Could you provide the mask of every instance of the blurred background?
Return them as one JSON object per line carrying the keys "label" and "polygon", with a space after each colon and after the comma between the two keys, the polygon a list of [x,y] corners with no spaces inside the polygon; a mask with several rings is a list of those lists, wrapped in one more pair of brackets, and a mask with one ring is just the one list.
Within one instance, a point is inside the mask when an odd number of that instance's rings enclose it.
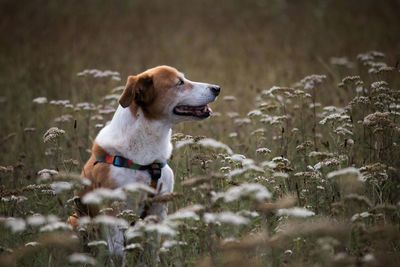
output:
{"label": "blurred background", "polygon": [[[400,36],[400,1],[329,1],[286,1],[282,0],[216,1],[205,0],[195,1],[164,0],[148,1],[2,1],[0,15],[1,50],[0,63],[2,95],[8,97],[30,98],[43,95],[52,98],[71,98],[83,92],[75,73],[87,68],[109,69],[120,72],[124,83],[127,74],[134,74],[160,64],[172,65],[183,71],[194,80],[203,80],[222,84],[225,93],[233,94],[246,99],[253,99],[249,91],[277,84],[285,85],[314,72],[329,72],[329,58],[335,56],[352,56],[368,50],[381,50],[394,62],[399,60]],[[94,97],[97,92],[85,92],[87,97]]]}
{"label": "blurred background", "polygon": [[[397,65],[400,58],[400,1],[393,0],[381,1],[366,0],[362,1],[286,1],[282,0],[214,1],[209,0],[193,1],[165,0],[147,1],[10,1],[0,0],[0,99],[2,107],[0,131],[2,139],[19,128],[32,126],[36,119],[32,99],[41,96],[51,99],[68,99],[72,102],[97,102],[115,86],[124,85],[127,75],[135,74],[153,66],[164,64],[175,66],[193,80],[220,84],[224,90],[222,96],[232,95],[240,99],[233,109],[244,115],[252,108],[256,94],[275,85],[287,86],[312,73],[328,75],[328,82],[323,93],[318,95],[318,100],[324,104],[343,105],[336,91],[329,90],[330,86],[335,87],[342,78],[330,63],[331,58],[345,56],[353,60],[357,54],[371,50],[380,50],[386,54],[386,62],[391,66]],[[99,79],[95,81],[77,76],[81,70],[92,69],[119,71],[121,80]],[[231,108],[220,102],[213,110],[222,111]]]}

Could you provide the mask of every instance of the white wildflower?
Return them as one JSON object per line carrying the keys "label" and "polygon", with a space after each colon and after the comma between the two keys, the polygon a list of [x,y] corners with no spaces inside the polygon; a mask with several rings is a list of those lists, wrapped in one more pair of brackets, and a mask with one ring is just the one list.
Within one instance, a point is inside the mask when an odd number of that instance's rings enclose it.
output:
{"label": "white wildflower", "polygon": [[43,135],[43,139],[44,143],[50,142],[53,141],[62,135],[66,134],[65,133],[65,131],[56,127],[51,127],[51,128],[47,130],[45,134]]}
{"label": "white wildflower", "polygon": [[96,110],[96,105],[94,103],[86,102],[79,102],[81,103],[77,103],[76,106],[78,110],[82,110],[91,111]]}
{"label": "white wildflower", "polygon": [[346,146],[349,146],[350,147],[354,145],[354,140],[352,139],[346,139]]}
{"label": "white wildflower", "polygon": [[228,177],[232,177],[240,175],[245,173],[249,171],[259,172],[260,173],[264,173],[264,169],[260,167],[256,166],[258,165],[253,164],[253,161],[251,160],[252,161],[251,163],[247,162],[248,163],[244,162],[242,164],[244,165],[243,168],[233,169],[235,170],[230,171],[227,175]]}
{"label": "white wildflower", "polygon": [[340,163],[339,159],[335,158],[327,158],[322,161],[315,164],[313,168],[316,170],[320,170],[324,167],[334,166],[338,166]]}
{"label": "white wildflower", "polygon": [[311,151],[308,156],[308,157],[313,158],[325,159],[326,158],[335,156],[331,153],[318,151]]}
{"label": "white wildflower", "polygon": [[48,102],[47,98],[45,97],[38,97],[34,99],[33,98],[33,103],[40,104],[44,104]]}
{"label": "white wildflower", "polygon": [[5,224],[6,226],[10,228],[13,233],[24,231],[26,227],[26,223],[24,219],[20,218],[19,218],[10,217],[6,219]]}
{"label": "white wildflower", "polygon": [[363,125],[372,127],[380,125],[381,126],[389,126],[391,123],[390,117],[389,119],[390,113],[388,112],[376,112],[366,116],[363,121]]}
{"label": "white wildflower", "polygon": [[47,216],[46,219],[48,223],[52,223],[60,221],[60,219],[55,215],[51,214]]}
{"label": "white wildflower", "polygon": [[199,220],[199,216],[193,211],[189,210],[179,210],[174,213],[167,216],[168,220],[181,220],[188,219]]}
{"label": "white wildflower", "polygon": [[124,186],[124,189],[129,192],[141,192],[139,191],[155,194],[156,192],[157,191],[153,188],[145,184],[141,183],[131,183]]}
{"label": "white wildflower", "polygon": [[46,219],[43,215],[39,214],[33,214],[35,215],[28,216],[26,219],[26,221],[29,225],[34,226],[39,226],[45,224],[47,220]]}
{"label": "white wildflower", "polygon": [[255,130],[250,133],[252,135],[261,135],[261,136],[266,132],[264,128],[259,128]]}
{"label": "white wildflower", "polygon": [[293,253],[293,251],[289,249],[287,250],[285,250],[284,253],[285,256],[291,256]]}
{"label": "white wildflower", "polygon": [[187,245],[187,242],[174,240],[165,240],[162,244],[161,248],[159,249],[163,252],[164,252],[168,251],[171,248],[177,246],[182,246]]}
{"label": "white wildflower", "polygon": [[81,216],[83,217],[79,217],[78,222],[79,226],[83,227],[91,223],[92,220],[90,216]]}
{"label": "white wildflower", "polygon": [[285,120],[289,118],[289,116],[288,115],[276,116],[265,115],[261,120],[260,118],[260,122],[265,123],[267,123],[271,125],[282,124]]}
{"label": "white wildflower", "polygon": [[120,98],[120,95],[118,94],[109,94],[111,95],[107,95],[103,97],[103,100],[107,101],[111,100],[116,101]]}
{"label": "white wildflower", "polygon": [[221,167],[219,170],[223,173],[229,173],[231,171],[231,167],[227,166],[223,166],[225,167]]}
{"label": "white wildflower", "polygon": [[223,223],[235,225],[244,225],[249,223],[249,219],[245,217],[241,216],[229,211],[225,212],[215,213],[205,213],[203,218],[206,223]]}
{"label": "white wildflower", "polygon": [[8,197],[3,197],[1,198],[1,202],[13,202],[20,203],[25,201],[29,199],[24,196],[18,196],[12,195]]}
{"label": "white wildflower", "polygon": [[243,210],[240,211],[236,213],[236,214],[247,217],[251,218],[255,218],[259,216],[259,213],[255,211]]}
{"label": "white wildflower", "polygon": [[352,68],[354,65],[353,63],[348,60],[348,58],[344,57],[334,57],[330,58],[330,64],[339,66],[343,66],[348,68]]}
{"label": "white wildflower", "polygon": [[43,227],[40,228],[40,232],[50,232],[58,230],[72,230],[72,227],[70,225],[63,222],[54,222],[43,226]]}
{"label": "white wildflower", "polygon": [[273,175],[274,178],[288,178],[289,176],[289,174],[282,172],[274,172]]}
{"label": "white wildflower", "polygon": [[99,121],[103,121],[104,119],[105,118],[101,115],[97,114],[92,116],[91,115],[90,120]]}
{"label": "white wildflower", "polygon": [[231,138],[234,138],[238,136],[237,132],[232,132],[227,135]]}
{"label": "white wildflower", "polygon": [[163,224],[152,224],[146,225],[144,229],[145,229],[146,232],[156,232],[161,235],[174,236],[176,235],[176,231],[170,226],[165,223],[161,223]]}
{"label": "white wildflower", "polygon": [[326,75],[319,75],[313,74],[308,76],[307,76],[300,81],[300,83],[306,91],[314,88],[319,84],[320,84],[326,79]]}
{"label": "white wildflower", "polygon": [[333,131],[336,133],[336,134],[344,136],[347,135],[353,135],[353,132],[350,130],[346,128],[340,126],[338,127]]}
{"label": "white wildflower", "polygon": [[29,242],[25,244],[25,247],[33,247],[38,246],[41,244],[39,242],[33,241],[31,242]]}
{"label": "white wildflower", "polygon": [[237,100],[238,99],[234,96],[230,95],[226,96],[224,96],[223,99],[223,101],[229,102],[233,102]]}
{"label": "white wildflower", "polygon": [[234,237],[226,237],[228,238],[224,238],[221,242],[221,245],[225,245],[231,243],[239,243],[240,241]]}
{"label": "white wildflower", "polygon": [[141,244],[137,243],[132,243],[130,244],[126,246],[125,246],[124,250],[126,251],[130,251],[133,250],[138,249],[143,251],[143,248]]}
{"label": "white wildflower", "polygon": [[247,124],[250,124],[251,122],[252,121],[248,118],[236,118],[235,120],[234,118],[234,123],[239,126]]}
{"label": "white wildflower", "polygon": [[178,149],[183,147],[194,143],[194,139],[190,138],[191,139],[181,140],[176,142],[175,144],[175,148]]}
{"label": "white wildflower", "polygon": [[350,121],[350,116],[343,114],[338,113],[334,113],[325,117],[318,123],[322,125],[323,125],[327,123],[327,122],[332,123],[337,122]]}
{"label": "white wildflower", "polygon": [[68,261],[71,263],[75,263],[92,265],[96,265],[96,260],[92,257],[86,254],[80,253],[73,253],[68,257]]}
{"label": "white wildflower", "polygon": [[235,186],[230,188],[225,192],[218,193],[213,197],[213,201],[216,201],[221,198],[226,202],[232,202],[236,200],[238,200],[243,197],[249,197],[258,201],[260,201],[271,198],[271,194],[265,187],[260,184],[254,183],[244,183],[239,186]]}
{"label": "white wildflower", "polygon": [[92,241],[87,244],[90,247],[94,247],[103,246],[107,247],[107,242],[103,240],[94,240],[96,241]]}
{"label": "white wildflower", "polygon": [[286,165],[290,165],[290,161],[288,159],[281,156],[279,157],[275,157],[271,160],[274,162],[280,162],[285,164]]}
{"label": "white wildflower", "polygon": [[58,171],[51,169],[41,169],[43,170],[38,171],[37,175],[38,175],[40,180],[47,180],[53,176],[57,175],[58,173]]}
{"label": "white wildflower", "polygon": [[246,172],[247,171],[249,170],[246,168],[238,168],[240,169],[236,169],[229,171],[228,176],[230,177],[234,177],[242,174]]}
{"label": "white wildflower", "polygon": [[202,139],[197,142],[200,145],[205,147],[209,147],[218,149],[219,148],[224,150],[229,154],[233,154],[233,151],[227,145],[213,139],[209,138],[204,138],[206,139]]}
{"label": "white wildflower", "polygon": [[139,221],[136,225],[135,223],[135,227],[129,227],[125,232],[125,236],[126,240],[129,240],[138,237],[140,237],[144,234],[140,231],[142,230],[138,227],[141,222]]}
{"label": "white wildflower", "polygon": [[261,165],[263,168],[272,169],[276,168],[277,164],[273,161],[265,161],[261,163]]}
{"label": "white wildflower", "polygon": [[256,149],[256,153],[263,154],[271,153],[271,150],[265,147],[261,147],[263,148],[258,148]]}
{"label": "white wildflower", "polygon": [[60,106],[64,106],[64,107],[68,105],[70,105],[70,100],[51,100],[50,103],[52,105]]}
{"label": "white wildflower", "polygon": [[335,171],[333,171],[327,174],[327,178],[330,179],[338,177],[349,176],[354,176],[358,178],[356,179],[362,180],[361,178],[361,174],[359,170],[359,169],[353,167],[350,167],[342,169]]}
{"label": "white wildflower", "polygon": [[385,81],[377,81],[372,83],[371,84],[371,88],[375,90],[379,89],[380,88],[384,88],[390,85]]}
{"label": "white wildflower", "polygon": [[106,215],[97,215],[93,220],[93,222],[100,224],[108,225],[112,225],[119,226],[125,228],[127,228],[129,225],[127,221],[121,218],[117,218],[112,216]]}
{"label": "white wildflower", "polygon": [[370,263],[376,261],[376,259],[374,255],[370,253],[367,254],[362,257],[362,261],[366,263]]}
{"label": "white wildflower", "polygon": [[61,182],[54,182],[50,184],[51,187],[57,195],[63,191],[67,191],[71,189],[72,188],[72,184],[68,182],[64,181],[59,181]]}
{"label": "white wildflower", "polygon": [[237,117],[240,115],[236,112],[228,112],[226,113],[228,117],[233,118]]}
{"label": "white wildflower", "polygon": [[234,154],[229,157],[226,157],[226,159],[227,159],[238,162],[243,162],[246,158],[247,157],[241,154]]}
{"label": "white wildflower", "polygon": [[69,122],[73,120],[75,118],[71,115],[69,114],[66,114],[62,115],[54,119],[54,122],[59,123]]}
{"label": "white wildflower", "polygon": [[78,73],[77,72],[77,76],[91,76],[95,78],[99,78],[110,77],[113,79],[120,81],[120,76],[119,72],[108,70],[104,70],[104,71],[96,69],[86,69],[82,71]]}
{"label": "white wildflower", "polygon": [[116,190],[105,188],[97,188],[89,192],[82,197],[82,202],[85,204],[99,204],[104,200],[110,199],[117,200],[125,200],[126,196],[122,189],[120,188],[114,189]]}
{"label": "white wildflower", "polygon": [[104,114],[102,115],[110,114],[114,113],[116,110],[115,108],[111,107],[106,107],[102,109],[99,109],[99,114]]}
{"label": "white wildflower", "polygon": [[252,117],[261,116],[262,114],[261,110],[257,109],[253,110],[249,112],[248,112],[247,116]]}
{"label": "white wildflower", "polygon": [[352,222],[356,221],[360,219],[367,218],[372,216],[374,215],[370,213],[366,211],[367,212],[358,213],[354,214],[351,219]]}
{"label": "white wildflower", "polygon": [[278,209],[277,214],[281,216],[283,215],[287,216],[300,217],[305,217],[314,216],[315,214],[314,212],[304,208],[298,207],[292,207],[294,208],[284,209]]}

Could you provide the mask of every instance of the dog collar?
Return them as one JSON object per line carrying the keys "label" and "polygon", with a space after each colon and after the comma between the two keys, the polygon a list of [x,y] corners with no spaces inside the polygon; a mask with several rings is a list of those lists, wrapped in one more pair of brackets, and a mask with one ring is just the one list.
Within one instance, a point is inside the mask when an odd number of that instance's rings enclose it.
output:
{"label": "dog collar", "polygon": [[161,176],[161,169],[168,163],[164,162],[153,162],[152,164],[146,165],[142,165],[135,163],[132,161],[121,156],[114,156],[106,154],[107,155],[96,157],[96,161],[94,163],[95,166],[98,163],[105,163],[110,164],[117,167],[121,167],[136,170],[147,170],[151,176],[152,180],[158,180]]}

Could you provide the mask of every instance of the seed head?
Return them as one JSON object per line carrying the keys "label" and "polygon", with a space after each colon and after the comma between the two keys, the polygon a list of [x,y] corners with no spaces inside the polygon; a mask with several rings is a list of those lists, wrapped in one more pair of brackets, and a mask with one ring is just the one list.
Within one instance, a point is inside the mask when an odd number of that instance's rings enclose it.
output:
{"label": "seed head", "polygon": [[65,134],[65,131],[56,127],[51,127],[51,128],[47,130],[45,134],[43,135],[43,139],[44,143],[46,143],[54,141],[59,137]]}

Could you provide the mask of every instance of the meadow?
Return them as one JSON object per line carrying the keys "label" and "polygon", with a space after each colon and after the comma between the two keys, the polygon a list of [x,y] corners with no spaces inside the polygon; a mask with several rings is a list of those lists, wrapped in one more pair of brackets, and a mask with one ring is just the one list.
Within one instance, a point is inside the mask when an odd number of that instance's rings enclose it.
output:
{"label": "meadow", "polygon": [[[108,253],[102,229],[110,223],[126,229],[126,262],[128,266],[400,266],[400,123],[400,53],[400,1],[217,1],[157,1],[0,1],[0,22],[0,122],[0,266],[119,266]],[[203,121],[182,124],[173,129],[174,153],[169,163],[175,174],[175,193],[151,201],[168,202],[170,216],[160,224],[150,218],[139,222],[136,228],[129,227],[130,222],[138,219],[137,211],[120,209],[125,197],[137,199],[142,189],[133,187],[122,195],[112,194],[99,195],[103,214],[93,218],[81,218],[79,231],[73,231],[65,221],[73,211],[73,192],[85,185],[79,174],[90,153],[91,144],[99,130],[112,118],[127,76],[161,64],[173,65],[193,80],[222,85],[222,95],[212,104],[213,116]],[[110,209],[116,211],[117,217],[105,216]]]}

